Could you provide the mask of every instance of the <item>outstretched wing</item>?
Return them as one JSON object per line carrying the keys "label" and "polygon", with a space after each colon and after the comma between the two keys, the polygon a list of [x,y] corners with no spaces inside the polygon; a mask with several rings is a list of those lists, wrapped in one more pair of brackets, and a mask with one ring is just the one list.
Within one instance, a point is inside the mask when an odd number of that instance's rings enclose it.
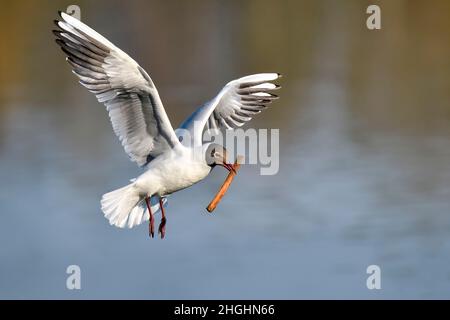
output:
{"label": "outstretched wing", "polygon": [[83,23],[67,14],[60,12],[61,21],[55,20],[55,24],[60,28],[53,33],[57,36],[56,42],[67,55],[66,59],[73,68],[73,73],[78,76],[80,83],[96,96],[99,102],[105,104],[115,133],[119,138],[126,152],[130,156],[131,160],[142,166],[179,143],[165,111],[157,90],[149,75],[130,57],[124,52],[98,33]]}
{"label": "outstretched wing", "polygon": [[202,136],[204,129],[231,129],[240,127],[253,118],[253,116],[266,109],[273,100],[278,99],[276,95],[270,92],[281,87],[271,82],[282,76],[277,73],[264,73],[246,76],[228,83],[215,98],[198,109],[185,121],[181,124],[180,129],[188,130],[196,145],[202,144]]}

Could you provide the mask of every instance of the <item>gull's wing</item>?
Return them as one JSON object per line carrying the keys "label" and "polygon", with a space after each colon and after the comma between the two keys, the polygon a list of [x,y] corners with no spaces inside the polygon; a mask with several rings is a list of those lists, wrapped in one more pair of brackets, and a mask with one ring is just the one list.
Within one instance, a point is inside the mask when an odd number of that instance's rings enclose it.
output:
{"label": "gull's wing", "polygon": [[148,74],[128,55],[98,33],[83,23],[67,14],[60,12],[61,21],[54,20],[59,29],[54,31],[57,37],[56,41],[67,55],[66,59],[73,68],[73,72],[80,79],[80,83],[96,96],[98,101],[105,104],[115,133],[119,138],[126,152],[130,156],[131,160],[142,166],[179,143],[165,111],[157,90]]}
{"label": "gull's wing", "polygon": [[271,82],[279,78],[281,75],[277,73],[264,73],[246,76],[228,83],[215,98],[198,109],[186,120],[180,125],[180,129],[188,130],[196,145],[202,144],[202,136],[204,129],[232,129],[243,125],[252,119],[252,117],[268,107],[271,102],[279,97],[270,92],[281,87]]}

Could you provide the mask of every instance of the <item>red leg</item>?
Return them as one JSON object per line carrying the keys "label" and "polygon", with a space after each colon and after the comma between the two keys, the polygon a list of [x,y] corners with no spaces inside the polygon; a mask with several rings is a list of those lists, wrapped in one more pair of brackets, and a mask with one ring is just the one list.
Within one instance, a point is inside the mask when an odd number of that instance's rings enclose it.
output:
{"label": "red leg", "polygon": [[149,213],[150,217],[149,222],[149,236],[153,238],[154,238],[154,218],[151,209],[150,197],[146,197],[145,199]]}
{"label": "red leg", "polygon": [[160,208],[162,215],[161,221],[159,227],[159,234],[161,235],[161,239],[163,239],[165,236],[165,227],[166,223],[165,210],[163,204],[163,200],[161,197],[159,200]]}

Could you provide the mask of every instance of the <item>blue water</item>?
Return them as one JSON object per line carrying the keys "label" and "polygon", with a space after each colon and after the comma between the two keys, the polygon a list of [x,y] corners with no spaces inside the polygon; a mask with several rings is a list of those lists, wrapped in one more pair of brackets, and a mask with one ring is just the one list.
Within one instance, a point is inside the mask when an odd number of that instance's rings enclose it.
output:
{"label": "blue water", "polygon": [[[387,20],[386,24],[408,40],[394,42],[388,33],[370,34],[360,28],[360,3],[351,2],[343,8],[332,2],[303,2],[291,13],[288,2],[281,5],[272,20],[259,20],[236,4],[195,4],[183,20],[165,20],[173,10],[161,3],[132,2],[131,10],[118,2],[87,6],[83,16],[135,55],[155,80],[174,126],[233,77],[263,70],[283,72],[281,100],[250,124],[256,128],[280,128],[280,172],[275,176],[260,176],[258,166],[243,166],[217,211],[209,215],[205,209],[226,175],[226,170],[216,168],[204,182],[169,197],[167,239],[148,239],[146,224],[126,231],[111,227],[100,211],[100,195],[123,185],[141,172],[126,156],[112,131],[104,108],[74,80],[47,31],[51,27],[41,21],[54,19],[55,5],[48,3],[36,21],[36,42],[31,41],[31,57],[25,58],[34,75],[17,61],[13,63],[28,76],[16,83],[4,82],[0,104],[0,298],[121,298],[154,299],[179,298],[286,299],[309,298],[450,298],[450,152],[447,75],[438,73],[448,60],[450,48],[425,33],[417,34],[404,28],[405,21]],[[366,289],[366,267],[374,264],[381,267],[381,290]],[[66,289],[66,268],[70,265],[81,266],[81,290]],[[126,36],[145,26],[150,38],[159,36],[161,47]],[[140,13],[152,6],[161,12],[161,21],[147,21]],[[123,20],[112,26],[105,12],[115,13],[124,10]],[[413,5],[408,12],[416,17],[435,13]],[[258,30],[271,30],[275,47],[269,46]],[[168,23],[167,31],[152,31],[155,23]],[[434,34],[437,39],[447,39],[448,28]],[[431,51],[410,51],[421,43]],[[184,41],[185,50],[178,50],[177,40]],[[258,6],[252,9],[263,15],[267,12]],[[417,75],[429,75],[425,84]],[[49,56],[45,64],[36,59]],[[317,20],[307,18],[315,11]],[[134,15],[134,25],[126,23]],[[210,29],[211,21],[221,21]],[[377,50],[374,41],[385,48]],[[193,62],[187,67],[183,59]],[[205,76],[199,77],[201,67]]]}

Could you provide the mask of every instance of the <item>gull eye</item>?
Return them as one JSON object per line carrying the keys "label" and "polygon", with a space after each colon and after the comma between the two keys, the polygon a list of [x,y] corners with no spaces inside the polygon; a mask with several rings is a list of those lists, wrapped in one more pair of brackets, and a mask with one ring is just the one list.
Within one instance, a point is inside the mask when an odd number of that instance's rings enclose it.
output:
{"label": "gull eye", "polygon": [[211,152],[211,157],[215,158],[214,157],[215,153],[215,148],[213,148],[213,150]]}

